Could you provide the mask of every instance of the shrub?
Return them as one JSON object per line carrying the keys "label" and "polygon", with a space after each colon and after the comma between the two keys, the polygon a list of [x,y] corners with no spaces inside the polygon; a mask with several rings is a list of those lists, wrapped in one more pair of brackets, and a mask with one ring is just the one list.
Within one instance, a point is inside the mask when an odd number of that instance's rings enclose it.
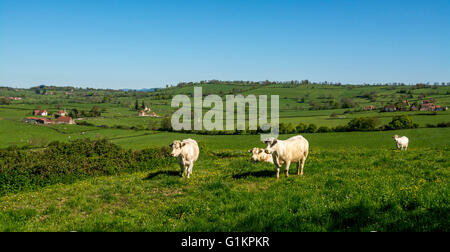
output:
{"label": "shrub", "polygon": [[393,117],[391,123],[390,121],[388,125],[386,125],[386,129],[394,130],[399,129],[406,129],[417,128],[418,126],[418,124],[413,123],[412,119],[409,116],[405,115],[399,115]]}
{"label": "shrub", "polygon": [[441,122],[443,123],[439,123],[435,126],[440,127],[450,127],[450,122]]}
{"label": "shrub", "polygon": [[317,126],[314,124],[309,124],[308,128],[306,129],[306,133],[315,133],[317,130]]}
{"label": "shrub", "polygon": [[84,139],[82,140],[76,140],[68,143],[54,142],[50,143],[46,149],[39,151],[27,151],[16,148],[11,148],[0,150],[0,195],[10,192],[16,192],[24,190],[30,190],[56,183],[69,183],[84,178],[97,175],[109,175],[154,168],[159,165],[166,165],[173,161],[169,156],[167,148],[153,148],[135,152],[123,149],[116,145],[106,140],[94,140]]}
{"label": "shrub", "polygon": [[298,133],[302,133],[306,132],[306,130],[308,126],[307,124],[303,123],[299,123],[296,127],[296,132]]}
{"label": "shrub", "polygon": [[361,117],[359,118],[355,118],[350,121],[347,125],[347,130],[350,131],[371,131],[376,130],[376,129],[379,124],[380,123],[378,118],[372,117]]}
{"label": "shrub", "polygon": [[331,130],[331,129],[325,126],[322,126],[318,128],[317,131],[319,133],[323,133],[330,132]]}

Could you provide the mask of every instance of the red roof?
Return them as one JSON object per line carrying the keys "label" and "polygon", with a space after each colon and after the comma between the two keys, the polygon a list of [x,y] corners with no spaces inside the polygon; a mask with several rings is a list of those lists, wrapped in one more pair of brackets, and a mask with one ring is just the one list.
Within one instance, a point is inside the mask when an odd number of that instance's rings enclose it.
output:
{"label": "red roof", "polygon": [[58,117],[56,120],[56,121],[61,122],[69,122],[73,119],[71,117],[61,116],[62,117]]}

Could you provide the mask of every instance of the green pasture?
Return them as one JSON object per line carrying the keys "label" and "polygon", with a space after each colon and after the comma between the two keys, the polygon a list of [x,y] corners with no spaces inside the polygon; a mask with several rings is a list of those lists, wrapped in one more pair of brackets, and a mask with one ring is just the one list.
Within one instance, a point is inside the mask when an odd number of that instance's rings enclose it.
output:
{"label": "green pasture", "polygon": [[[195,165],[192,179],[180,178],[178,165],[154,167],[147,171],[115,176],[101,176],[69,184],[57,184],[32,192],[8,194],[0,198],[0,231],[232,231],[366,231],[448,231],[450,154],[446,138],[450,132],[446,129],[416,129],[394,132],[411,136],[411,145],[408,151],[396,151],[389,132],[339,133],[304,135],[311,143],[311,151],[302,177],[297,176],[295,166],[291,166],[290,177],[286,178],[284,173],[277,182],[273,165],[261,163],[252,165],[245,150],[250,146],[261,145],[255,136],[225,136],[221,137],[199,136],[195,138],[206,148]],[[129,145],[122,139],[113,142],[126,146],[146,146],[163,145],[176,138],[182,139],[190,135],[161,133],[153,136],[146,136],[146,142],[132,144],[133,140],[129,139]],[[289,137],[282,135],[280,139]]]}

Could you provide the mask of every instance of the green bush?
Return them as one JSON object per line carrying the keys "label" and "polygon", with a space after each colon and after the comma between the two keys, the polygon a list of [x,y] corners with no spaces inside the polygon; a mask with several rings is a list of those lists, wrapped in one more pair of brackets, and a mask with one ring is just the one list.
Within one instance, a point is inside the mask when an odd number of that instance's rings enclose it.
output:
{"label": "green bush", "polygon": [[406,129],[417,128],[418,126],[418,124],[414,123],[410,117],[406,115],[399,115],[393,117],[391,123],[390,121],[388,125],[386,125],[386,129],[391,130],[402,129]]}
{"label": "green bush", "polygon": [[379,124],[380,123],[378,118],[370,117],[360,117],[358,118],[353,118],[347,125],[347,131],[371,131],[376,130],[376,129]]}
{"label": "green bush", "polygon": [[11,148],[0,150],[0,195],[10,192],[16,192],[26,190],[31,190],[48,185],[59,183],[70,183],[82,178],[99,175],[110,175],[149,169],[162,165],[167,165],[174,161],[169,156],[169,152],[168,147],[147,149],[139,151],[125,150],[114,144],[106,140],[94,140],[84,139],[82,140],[76,140],[68,143],[54,142],[50,143],[46,149],[39,151],[31,151],[21,150],[17,148]]}

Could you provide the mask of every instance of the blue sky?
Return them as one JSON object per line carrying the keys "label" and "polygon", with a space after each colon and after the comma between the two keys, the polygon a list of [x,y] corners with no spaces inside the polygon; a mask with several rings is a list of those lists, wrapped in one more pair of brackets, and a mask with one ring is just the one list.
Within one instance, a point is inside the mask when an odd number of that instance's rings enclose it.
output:
{"label": "blue sky", "polygon": [[350,83],[407,82],[450,82],[450,0],[406,1],[361,0],[355,1],[324,0],[308,1],[224,0],[146,1],[82,0],[48,1],[0,0],[0,86],[27,87],[38,85],[70,85],[84,87],[111,88],[144,88],[159,87],[184,81],[194,81],[214,79],[227,80],[297,80],[328,81]]}

